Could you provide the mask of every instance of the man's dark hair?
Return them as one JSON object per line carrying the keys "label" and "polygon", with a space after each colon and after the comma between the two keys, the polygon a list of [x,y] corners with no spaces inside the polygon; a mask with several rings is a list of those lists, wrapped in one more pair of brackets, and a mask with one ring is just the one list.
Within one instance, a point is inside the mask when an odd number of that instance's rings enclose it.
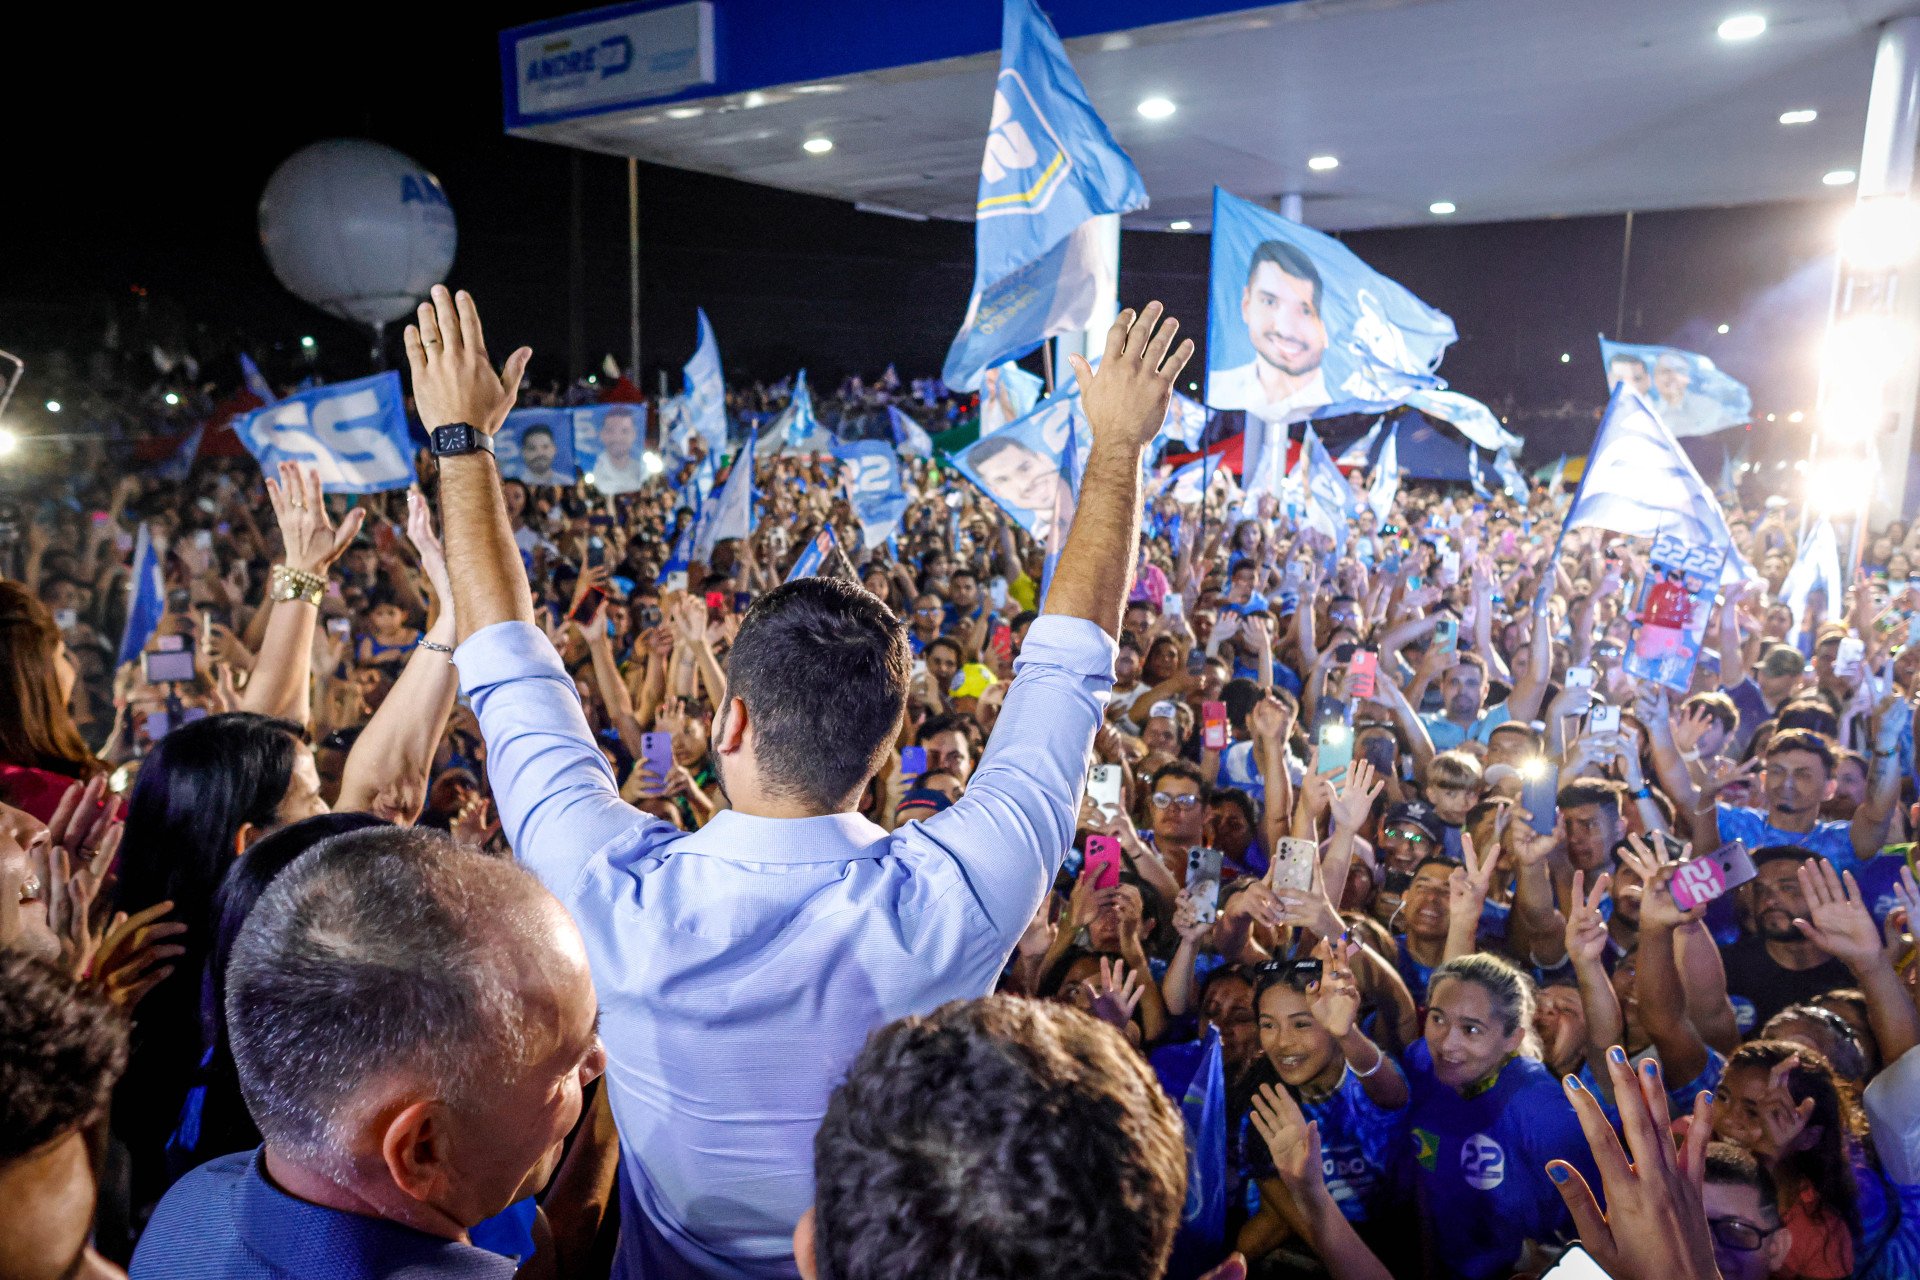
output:
{"label": "man's dark hair", "polygon": [[1617,815],[1623,812],[1624,788],[1618,783],[1608,779],[1580,778],[1561,788],[1556,797],[1557,808],[1562,809],[1596,806],[1610,809]]}
{"label": "man's dark hair", "polygon": [[1241,810],[1251,830],[1257,834],[1260,828],[1256,806],[1250,796],[1244,791],[1230,787],[1222,787],[1212,791],[1208,799],[1209,807],[1221,804],[1229,804]]}
{"label": "man's dark hair", "polygon": [[529,438],[538,435],[544,435],[550,442],[554,442],[554,434],[551,428],[543,424],[533,424],[525,428],[520,437],[522,444]]}
{"label": "man's dark hair", "polygon": [[1826,771],[1831,775],[1835,764],[1833,749],[1826,737],[1809,729],[1801,728],[1783,728],[1772,736],[1765,749],[1764,758],[1770,760],[1776,755],[1789,751],[1807,752],[1818,757]]}
{"label": "man's dark hair", "polygon": [[1009,996],[949,1003],[929,1015],[898,1020],[874,1033],[831,1098],[815,1139],[815,1258],[822,1280],[874,1280],[937,1275],[946,1280],[1017,1276],[1027,1280],[1088,1276],[1148,1280],[1162,1275],[1185,1201],[1187,1158],[1181,1120],[1150,1068],[1111,1027],[1064,1005]]}
{"label": "man's dark hair", "polygon": [[1707,1145],[1705,1155],[1705,1181],[1712,1184],[1744,1187],[1754,1192],[1756,1199],[1766,1209],[1777,1214],[1777,1194],[1772,1177],[1745,1148],[1728,1142],[1712,1141]]}
{"label": "man's dark hair", "polygon": [[958,642],[948,636],[939,636],[926,643],[922,656],[936,648],[942,648],[950,651],[957,663],[964,665],[964,652]]}
{"label": "man's dark hair", "polygon": [[1308,281],[1312,285],[1314,309],[1319,312],[1322,301],[1322,281],[1316,266],[1308,255],[1288,242],[1268,239],[1257,247],[1249,262],[1247,284],[1251,285],[1262,263],[1271,263],[1288,276]]}
{"label": "man's dark hair", "polygon": [[1229,722],[1238,734],[1246,731],[1246,718],[1263,697],[1262,689],[1252,680],[1247,678],[1236,678],[1226,682],[1221,691],[1221,699],[1226,708]]}
{"label": "man's dark hair", "polygon": [[1175,777],[1190,780],[1196,785],[1201,803],[1209,803],[1211,799],[1211,789],[1198,765],[1188,760],[1176,758],[1159,767],[1150,777],[1150,790],[1155,790],[1164,778]]}
{"label": "man's dark hair", "polygon": [[1543,735],[1529,723],[1512,720],[1506,720],[1492,727],[1487,736],[1490,743],[1494,735],[1502,732],[1521,735],[1525,738],[1530,748],[1537,751],[1543,744]]}
{"label": "man's dark hair", "polygon": [[0,949],[0,1163],[9,1163],[71,1131],[89,1125],[104,1112],[127,1057],[127,1024],[96,987],[80,984],[54,966],[22,952]]}
{"label": "man's dark hair", "polygon": [[929,718],[921,724],[915,732],[915,744],[924,746],[927,741],[941,733],[952,732],[957,733],[971,742],[971,736],[968,732],[968,725],[970,718],[960,713],[944,713]]}
{"label": "man's dark hair", "polygon": [[1730,697],[1718,691],[1709,691],[1690,696],[1682,704],[1683,711],[1702,707],[1726,733],[1731,734],[1738,725],[1738,712]]}
{"label": "man's dark hair", "polygon": [[841,809],[878,769],[904,715],[910,660],[904,625],[884,603],[858,585],[832,578],[809,577],[778,586],[751,605],[727,658],[728,695],[744,701],[754,729],[761,782],[773,793],[794,797],[825,812]]}

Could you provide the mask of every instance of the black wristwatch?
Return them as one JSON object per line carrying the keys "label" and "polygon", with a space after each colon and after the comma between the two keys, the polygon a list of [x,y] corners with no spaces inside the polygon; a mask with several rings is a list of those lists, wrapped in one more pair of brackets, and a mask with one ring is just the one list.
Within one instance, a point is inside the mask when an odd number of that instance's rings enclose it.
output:
{"label": "black wristwatch", "polygon": [[454,423],[433,429],[430,434],[430,452],[437,457],[457,456],[477,452],[494,453],[494,443],[491,436],[466,423]]}

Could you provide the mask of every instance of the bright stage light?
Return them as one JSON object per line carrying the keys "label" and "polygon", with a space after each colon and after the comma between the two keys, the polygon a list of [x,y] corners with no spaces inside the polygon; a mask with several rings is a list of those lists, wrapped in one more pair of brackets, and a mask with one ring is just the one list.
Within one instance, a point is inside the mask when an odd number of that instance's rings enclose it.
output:
{"label": "bright stage light", "polygon": [[1456,212],[1456,205],[1449,201],[1437,201],[1429,205],[1429,212],[1434,215],[1441,216],[1451,215]]}
{"label": "bright stage light", "polygon": [[299,341],[300,346],[304,349],[310,351],[316,347],[316,340],[311,336],[302,336]]}
{"label": "bright stage light", "polygon": [[1899,367],[1913,339],[1909,326],[1893,317],[1869,314],[1848,318],[1835,325],[1827,341],[1822,370],[1823,410],[1839,396],[1857,404],[1870,396],[1878,404],[1881,390]]}
{"label": "bright stage light", "polygon": [[0,458],[12,455],[19,448],[19,439],[16,433],[8,428],[0,427]]}
{"label": "bright stage light", "polygon": [[1571,358],[1570,353],[1563,352],[1559,358],[1561,363],[1565,364],[1570,363]]}
{"label": "bright stage light", "polygon": [[819,155],[833,151],[834,143],[830,138],[816,136],[806,139],[802,145],[803,150],[810,154]]}
{"label": "bright stage light", "polygon": [[1720,23],[1717,30],[1718,36],[1723,40],[1735,42],[1753,39],[1764,33],[1767,28],[1767,21],[1764,16],[1757,14],[1742,14],[1729,17]]}
{"label": "bright stage light", "polygon": [[1872,499],[1875,477],[1875,465],[1864,459],[1840,457],[1824,458],[1814,465],[1808,475],[1806,491],[1807,500],[1818,509],[1828,513],[1841,513],[1864,509]]}
{"label": "bright stage light", "polygon": [[1136,108],[1139,115],[1150,120],[1166,119],[1176,112],[1176,106],[1170,99],[1160,96],[1155,96],[1141,101]]}
{"label": "bright stage light", "polygon": [[1717,333],[1724,335],[1730,333],[1730,325],[1723,323],[1717,326]]}
{"label": "bright stage light", "polygon": [[1310,170],[1317,171],[1329,171],[1338,168],[1340,163],[1338,158],[1332,155],[1317,155],[1309,159],[1307,163]]}
{"label": "bright stage light", "polygon": [[1799,410],[1793,410],[1786,416],[1789,423],[1797,424],[1803,421],[1805,416],[1803,412]]}
{"label": "bright stage light", "polygon": [[1910,261],[1920,247],[1920,209],[1902,197],[1885,197],[1860,201],[1847,215],[1841,224],[1840,243],[1843,259],[1852,267],[1867,270],[1880,270],[1896,268]]}
{"label": "bright stage light", "polygon": [[164,402],[170,406],[177,406],[180,402],[180,397],[175,393],[169,392],[164,395]]}
{"label": "bright stage light", "polygon": [[45,407],[48,412],[56,414],[61,412],[63,405],[57,400],[51,399],[46,402]]}

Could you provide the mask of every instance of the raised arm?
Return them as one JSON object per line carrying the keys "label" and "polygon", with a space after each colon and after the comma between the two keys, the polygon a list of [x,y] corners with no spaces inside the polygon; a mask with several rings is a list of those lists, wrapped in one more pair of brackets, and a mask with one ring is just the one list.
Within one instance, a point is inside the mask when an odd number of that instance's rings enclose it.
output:
{"label": "raised arm", "polygon": [[1679,967],[1675,938],[1678,930],[1704,917],[1704,905],[1684,913],[1673,899],[1670,886],[1675,867],[1660,865],[1651,849],[1634,834],[1620,857],[1640,875],[1644,883],[1636,976],[1641,1022],[1660,1055],[1663,1072],[1681,1084],[1696,1079],[1709,1063],[1709,1053],[1704,1040],[1688,1015],[1687,994]]}
{"label": "raised arm", "polygon": [[1869,763],[1869,791],[1866,799],[1857,809],[1851,822],[1850,833],[1855,856],[1863,862],[1876,856],[1886,842],[1900,788],[1899,747],[1902,736],[1912,721],[1912,707],[1897,692],[1882,701],[1873,719],[1872,757]]}
{"label": "raised arm", "polygon": [[349,512],[336,530],[326,511],[318,470],[282,462],[278,482],[269,476],[266,486],[282,535],[284,572],[275,572],[270,586],[273,604],[240,709],[308,725],[311,716],[309,694],[313,640],[328,569],[357,535],[366,515],[362,507]]}
{"label": "raised arm", "polygon": [[425,802],[433,760],[455,698],[459,678],[450,658],[456,628],[444,552],[435,534],[424,498],[416,488],[408,494],[408,533],[420,557],[422,571],[440,605],[439,614],[409,658],[401,676],[359,736],[346,761],[337,811],[366,810],[395,821],[410,823],[416,819]]}
{"label": "raised arm", "polygon": [[[488,769],[502,824],[515,851],[559,896],[567,897],[585,860],[608,840],[643,820],[620,800],[611,768],[592,738],[572,679],[535,621],[531,593],[505,507],[499,475],[490,450],[440,458],[441,507],[460,646],[456,658],[488,746]],[[436,286],[404,336],[418,411],[427,430],[463,422],[491,438],[511,409],[531,351],[523,347],[512,353],[498,374],[488,361],[480,319],[471,297]]]}

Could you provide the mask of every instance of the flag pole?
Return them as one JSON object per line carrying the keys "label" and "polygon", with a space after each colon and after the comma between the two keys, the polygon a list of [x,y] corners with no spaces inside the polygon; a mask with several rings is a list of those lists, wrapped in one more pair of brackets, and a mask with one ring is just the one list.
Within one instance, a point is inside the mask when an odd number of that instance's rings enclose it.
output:
{"label": "flag pole", "polygon": [[1593,469],[1593,461],[1599,442],[1623,394],[1632,394],[1624,381],[1615,386],[1588,452],[1579,484],[1562,520],[1549,561],[1549,568],[1544,580],[1536,589],[1534,608],[1536,619],[1545,612],[1556,582],[1560,558],[1565,538],[1570,527],[1570,517],[1577,508]]}

